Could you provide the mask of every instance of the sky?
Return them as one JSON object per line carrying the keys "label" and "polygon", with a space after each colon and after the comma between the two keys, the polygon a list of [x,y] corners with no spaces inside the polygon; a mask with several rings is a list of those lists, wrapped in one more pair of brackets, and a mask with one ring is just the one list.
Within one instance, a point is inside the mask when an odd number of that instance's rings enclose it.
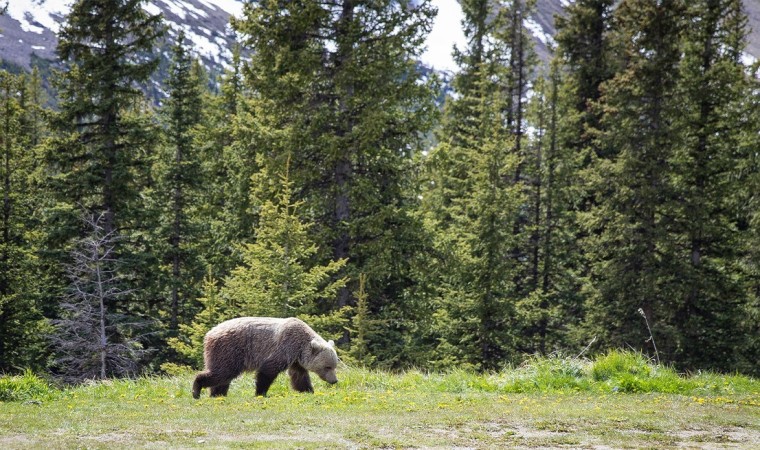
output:
{"label": "sky", "polygon": [[422,56],[422,60],[426,63],[440,70],[444,70],[453,71],[457,68],[452,56],[452,49],[455,44],[460,48],[464,48],[465,38],[462,29],[461,21],[462,17],[462,11],[459,3],[455,0],[432,0],[432,4],[438,8],[438,14],[436,18],[431,32],[427,39],[427,49]]}

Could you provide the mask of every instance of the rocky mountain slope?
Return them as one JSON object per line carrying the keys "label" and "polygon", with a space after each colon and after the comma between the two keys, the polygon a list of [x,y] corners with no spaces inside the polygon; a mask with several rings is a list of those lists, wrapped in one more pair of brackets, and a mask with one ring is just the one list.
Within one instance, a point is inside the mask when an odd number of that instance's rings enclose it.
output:
{"label": "rocky mountain slope", "polygon": [[[235,37],[229,25],[229,18],[231,14],[239,15],[242,10],[243,0],[152,0],[146,3],[146,9],[151,13],[162,13],[167,24],[170,28],[169,36],[175,36],[179,30],[184,30],[186,36],[193,42],[195,50],[207,66],[219,65],[228,62],[231,56],[230,49]],[[8,63],[28,69],[35,57],[50,60],[55,60],[56,34],[73,0],[10,0],[6,14],[0,17],[0,58]]]}
{"label": "rocky mountain slope", "polygon": [[[2,66],[29,69],[32,64],[55,60],[56,34],[73,0],[7,0],[9,9],[0,18],[0,58]],[[146,3],[146,9],[152,13],[162,13],[170,30],[170,40],[181,28],[193,43],[197,54],[212,72],[220,72],[229,61],[235,36],[229,25],[229,15],[241,15],[244,0],[151,0]],[[575,0],[537,0],[537,11],[527,24],[535,38],[536,50],[540,58],[545,61],[549,58],[549,46],[553,41],[554,29],[554,15],[562,13],[564,7]],[[749,19],[751,33],[748,40],[747,54],[760,58],[760,0],[744,0]],[[432,1],[441,8],[448,8],[447,15],[451,15],[451,2]],[[436,65],[435,61],[422,61],[428,65]],[[428,46],[442,43],[429,41]],[[461,15],[461,10],[452,13]]]}

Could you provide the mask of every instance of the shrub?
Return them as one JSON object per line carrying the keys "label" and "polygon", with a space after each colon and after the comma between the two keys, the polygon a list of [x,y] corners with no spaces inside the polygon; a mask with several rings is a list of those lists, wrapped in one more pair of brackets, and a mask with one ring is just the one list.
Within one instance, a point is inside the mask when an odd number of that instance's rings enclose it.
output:
{"label": "shrub", "polygon": [[591,366],[590,373],[594,381],[604,381],[624,377],[631,375],[638,377],[648,377],[653,373],[653,368],[643,354],[639,353],[616,350],[612,350],[606,354],[596,359]]}
{"label": "shrub", "polygon": [[53,397],[56,391],[47,381],[34,374],[28,369],[22,375],[14,376],[4,376],[0,377],[0,401],[5,402],[16,401],[39,400],[47,400]]}

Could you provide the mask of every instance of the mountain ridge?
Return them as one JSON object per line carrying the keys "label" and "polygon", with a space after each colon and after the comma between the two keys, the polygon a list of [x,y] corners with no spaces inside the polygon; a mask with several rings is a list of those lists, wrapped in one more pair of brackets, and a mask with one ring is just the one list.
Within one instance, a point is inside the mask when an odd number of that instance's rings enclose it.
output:
{"label": "mountain ridge", "polygon": [[[180,30],[184,31],[186,38],[193,44],[193,50],[211,73],[219,73],[230,64],[236,36],[229,24],[230,16],[242,14],[244,0],[149,0],[144,7],[150,13],[163,15],[168,28],[167,42],[172,42]],[[55,61],[56,34],[74,0],[10,0],[6,13],[0,17],[0,59],[4,67],[13,66],[22,70],[29,70],[36,61]],[[535,12],[526,23],[534,38],[535,49],[538,56],[544,62],[549,60],[555,32],[554,17],[575,0],[538,0]],[[743,0],[750,28],[746,51],[750,62],[760,58],[760,0]],[[163,55],[163,59],[170,60],[166,42],[159,50]],[[160,83],[154,83],[157,87],[157,96],[161,96]],[[434,64],[422,62],[429,66]]]}

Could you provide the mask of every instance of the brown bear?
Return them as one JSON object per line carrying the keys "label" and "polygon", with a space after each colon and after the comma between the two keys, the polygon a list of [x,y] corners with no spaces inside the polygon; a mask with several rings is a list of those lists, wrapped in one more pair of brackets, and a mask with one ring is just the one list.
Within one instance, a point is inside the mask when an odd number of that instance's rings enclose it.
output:
{"label": "brown bear", "polygon": [[278,374],[287,369],[292,388],[300,392],[314,392],[308,372],[311,371],[330,384],[337,383],[335,369],[339,361],[332,341],[327,342],[305,323],[297,318],[240,317],[223,322],[211,329],[204,338],[204,355],[205,369],[196,376],[193,386],[193,397],[198,399],[203,388],[210,387],[210,396],[225,396],[232,380],[245,371],[256,371],[256,395],[265,395]]}

